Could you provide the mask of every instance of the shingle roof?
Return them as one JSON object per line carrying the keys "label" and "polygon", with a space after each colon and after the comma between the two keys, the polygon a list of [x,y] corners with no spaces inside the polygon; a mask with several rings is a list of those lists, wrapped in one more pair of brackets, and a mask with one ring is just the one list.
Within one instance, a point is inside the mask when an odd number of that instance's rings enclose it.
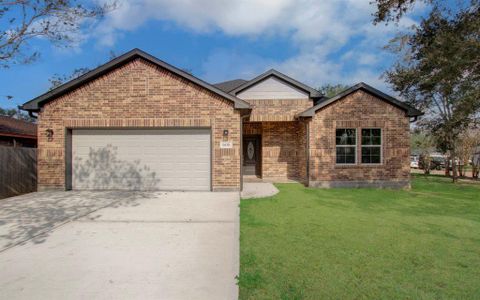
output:
{"label": "shingle roof", "polygon": [[33,123],[21,120],[16,119],[8,116],[0,116],[0,136],[23,136],[27,137],[36,138],[37,136],[37,125]]}
{"label": "shingle roof", "polygon": [[249,104],[231,94],[227,93],[216,87],[188,73],[160,60],[157,58],[139,49],[134,49],[126,53],[95,69],[50,91],[39,96],[27,102],[20,107],[21,109],[31,111],[37,111],[46,103],[97,78],[120,66],[125,64],[137,58],[141,58],[147,61],[167,70],[217,94],[222,97],[233,102],[236,108],[241,109],[246,109],[251,108]]}
{"label": "shingle roof", "polygon": [[365,83],[361,82],[338,94],[330,98],[326,98],[321,100],[314,106],[298,114],[297,117],[313,117],[318,110],[348,95],[358,90],[364,90],[387,102],[404,110],[405,110],[407,117],[417,117],[423,115],[424,113],[409,105],[382,92],[372,87]]}
{"label": "shingle roof", "polygon": [[223,91],[227,93],[228,93],[233,90],[245,83],[247,82],[247,80],[241,79],[235,79],[233,80],[232,80],[221,82],[214,84],[213,85]]}

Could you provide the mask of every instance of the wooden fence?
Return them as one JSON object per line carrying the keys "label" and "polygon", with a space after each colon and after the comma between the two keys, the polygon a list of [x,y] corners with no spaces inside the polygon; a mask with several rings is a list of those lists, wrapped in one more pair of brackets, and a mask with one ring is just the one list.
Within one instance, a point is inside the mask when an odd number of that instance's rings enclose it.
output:
{"label": "wooden fence", "polygon": [[0,199],[26,193],[37,191],[37,157],[36,153],[37,149],[33,148],[11,147],[0,146]]}

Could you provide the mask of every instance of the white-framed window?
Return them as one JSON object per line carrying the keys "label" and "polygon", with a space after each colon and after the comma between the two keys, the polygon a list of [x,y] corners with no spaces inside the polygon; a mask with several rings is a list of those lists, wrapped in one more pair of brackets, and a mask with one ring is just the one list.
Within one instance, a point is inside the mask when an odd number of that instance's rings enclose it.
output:
{"label": "white-framed window", "polygon": [[355,164],[356,162],[357,143],[356,130],[355,128],[347,128],[343,129],[336,129],[336,164]]}
{"label": "white-framed window", "polygon": [[382,160],[382,133],[380,128],[361,128],[361,164],[381,164]]}

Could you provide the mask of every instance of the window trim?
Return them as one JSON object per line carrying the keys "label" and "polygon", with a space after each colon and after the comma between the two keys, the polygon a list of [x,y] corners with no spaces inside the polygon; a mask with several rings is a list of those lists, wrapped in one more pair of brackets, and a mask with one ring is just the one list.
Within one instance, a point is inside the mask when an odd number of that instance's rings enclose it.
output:
{"label": "window trim", "polygon": [[[360,159],[359,163],[363,165],[374,165],[372,166],[378,165],[382,165],[383,163],[383,128],[375,127],[369,127],[363,128],[363,126],[360,130],[360,137],[361,141],[360,150]],[[380,162],[378,163],[364,163],[362,160],[362,151],[363,147],[379,147],[380,149]],[[363,136],[361,132],[361,131],[365,129],[372,130],[376,129],[380,130],[380,144],[378,145],[363,145]]]}
{"label": "window trim", "polygon": [[[335,130],[335,165],[338,166],[354,166],[358,165],[358,128],[350,128],[336,127]],[[337,139],[336,132],[337,130],[341,130],[344,129],[351,129],[355,130],[355,145],[337,145],[336,142],[336,137]],[[342,148],[350,147],[354,147],[355,149],[354,153],[355,153],[354,157],[355,161],[354,163],[338,163],[337,160],[337,147],[344,147]]]}

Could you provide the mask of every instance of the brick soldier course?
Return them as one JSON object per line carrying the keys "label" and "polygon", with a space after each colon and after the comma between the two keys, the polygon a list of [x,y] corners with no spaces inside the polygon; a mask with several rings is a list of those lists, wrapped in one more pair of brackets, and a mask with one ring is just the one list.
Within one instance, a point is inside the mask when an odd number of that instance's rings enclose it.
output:
{"label": "brick soldier course", "polygon": [[[293,179],[308,185],[324,187],[339,186],[361,186],[365,185],[403,187],[409,186],[409,121],[422,113],[363,84],[355,87],[331,103],[318,92],[275,71],[257,79],[249,84],[258,84],[270,76],[276,76],[285,83],[305,92],[306,97],[297,99],[239,99],[234,91],[217,88],[162,62],[139,50],[135,49],[93,72],[24,104],[22,108],[38,114],[38,189],[68,189],[67,167],[69,156],[67,144],[69,130],[79,128],[99,129],[112,128],[211,128],[211,186],[213,191],[242,189],[242,135],[261,135],[261,177],[270,181]],[[357,128],[357,159],[354,165],[336,165],[335,128]],[[361,152],[360,133],[362,128],[382,128],[382,162],[377,165],[367,165],[360,163]],[[226,149],[220,148],[220,142],[226,139],[225,130],[233,147]]]}

